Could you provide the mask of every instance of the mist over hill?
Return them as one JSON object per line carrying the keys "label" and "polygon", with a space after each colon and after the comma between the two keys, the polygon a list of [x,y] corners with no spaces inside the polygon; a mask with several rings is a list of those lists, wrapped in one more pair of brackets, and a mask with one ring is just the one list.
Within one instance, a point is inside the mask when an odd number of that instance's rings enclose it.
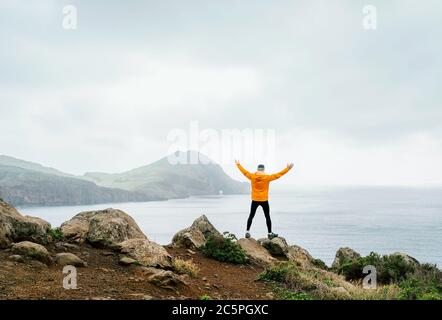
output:
{"label": "mist over hill", "polygon": [[[194,195],[236,194],[247,192],[248,188],[247,184],[234,180],[227,175],[218,164],[212,163],[207,164],[199,162],[195,164],[171,164],[166,157],[148,165],[117,174],[99,173],[87,173],[81,177],[73,175],[35,163],[0,155],[0,196],[13,205],[79,205],[118,202],[130,202],[160,200],[188,197]],[[180,156],[190,156],[192,152],[188,152]],[[198,153],[197,157],[205,157]]]}

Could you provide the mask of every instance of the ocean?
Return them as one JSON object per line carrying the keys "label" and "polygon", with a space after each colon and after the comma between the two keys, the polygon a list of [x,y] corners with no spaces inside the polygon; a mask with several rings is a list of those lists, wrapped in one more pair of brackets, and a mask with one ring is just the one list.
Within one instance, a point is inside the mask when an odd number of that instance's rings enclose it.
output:
{"label": "ocean", "polygon": [[[315,258],[319,258],[331,266],[336,250],[341,247],[350,247],[364,255],[373,251],[383,254],[398,252],[404,252],[423,262],[442,265],[442,188],[359,187],[341,187],[339,188],[302,188],[290,191],[272,193],[270,201],[273,231],[286,238],[289,243],[298,245],[308,250]],[[236,234],[238,238],[243,237],[250,204],[249,195],[220,195],[138,203],[118,203],[82,206],[32,207],[19,207],[18,210],[23,214],[41,217],[56,227],[81,211],[96,210],[112,207],[120,209],[131,215],[150,239],[161,244],[168,244],[176,232],[190,225],[198,216],[205,214],[220,232],[228,231]],[[265,218],[260,207],[255,217],[251,230],[252,236],[257,239],[266,236]]]}

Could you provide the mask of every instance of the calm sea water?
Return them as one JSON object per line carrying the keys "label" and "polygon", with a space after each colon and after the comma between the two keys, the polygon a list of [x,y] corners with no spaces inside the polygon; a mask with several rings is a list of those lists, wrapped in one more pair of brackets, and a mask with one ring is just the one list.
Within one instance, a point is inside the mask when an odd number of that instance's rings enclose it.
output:
{"label": "calm sea water", "polygon": [[[440,268],[442,264],[442,188],[435,189],[423,188],[382,188],[343,188],[305,189],[273,194],[270,201],[274,231],[285,237],[290,244],[296,244],[306,249],[315,257],[322,259],[328,264],[332,263],[336,250],[340,247],[348,246],[365,255],[372,251],[384,254],[400,251],[410,254],[422,262],[436,263]],[[234,232],[238,237],[243,237],[250,204],[249,195],[194,197],[182,199],[157,202],[106,204],[82,206],[76,206],[19,208],[21,213],[40,217],[57,226],[81,211],[102,209],[110,207],[121,209],[131,215],[150,239],[162,244],[170,243],[174,233],[190,225],[194,219],[204,213],[218,230]],[[252,236],[258,238],[266,236],[265,219],[260,207],[252,224]]]}

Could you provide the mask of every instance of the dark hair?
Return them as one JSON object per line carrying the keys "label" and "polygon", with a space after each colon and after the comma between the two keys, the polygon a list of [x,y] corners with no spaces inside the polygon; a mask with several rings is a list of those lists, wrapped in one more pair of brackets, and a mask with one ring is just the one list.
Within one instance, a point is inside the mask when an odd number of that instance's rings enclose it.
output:
{"label": "dark hair", "polygon": [[258,167],[258,171],[260,169],[264,170],[265,166],[263,164],[259,164]]}

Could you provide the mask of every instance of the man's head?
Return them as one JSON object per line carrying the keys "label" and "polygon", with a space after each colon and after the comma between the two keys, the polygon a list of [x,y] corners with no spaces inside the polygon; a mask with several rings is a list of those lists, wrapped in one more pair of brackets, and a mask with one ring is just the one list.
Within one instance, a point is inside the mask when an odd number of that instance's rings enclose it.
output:
{"label": "man's head", "polygon": [[257,168],[257,171],[264,172],[265,168],[265,166],[263,164],[259,164]]}

